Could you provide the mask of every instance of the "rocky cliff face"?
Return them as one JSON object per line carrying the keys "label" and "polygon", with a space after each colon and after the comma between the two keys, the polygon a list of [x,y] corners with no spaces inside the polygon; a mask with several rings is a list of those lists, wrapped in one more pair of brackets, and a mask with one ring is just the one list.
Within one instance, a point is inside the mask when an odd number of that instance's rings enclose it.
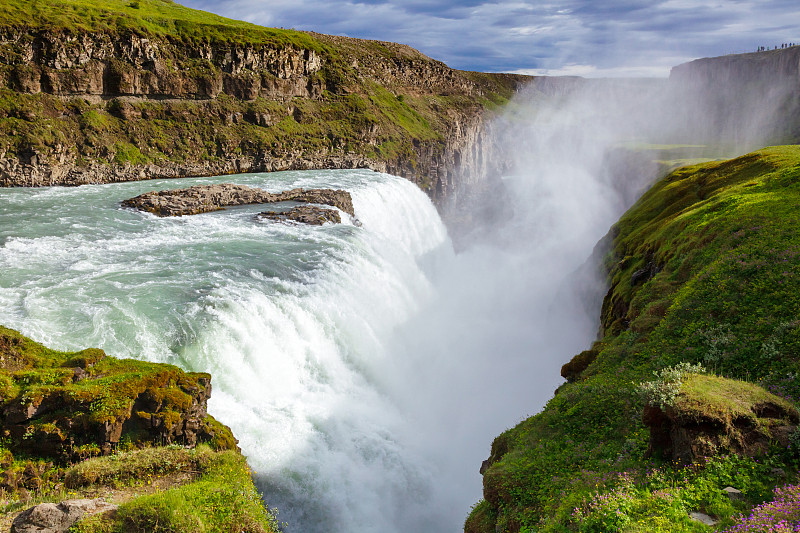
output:
{"label": "rocky cliff face", "polygon": [[800,45],[784,49],[700,59],[674,67],[670,75],[670,83],[681,88],[685,116],[700,141],[720,138],[724,141],[739,143],[749,148],[759,148],[753,142],[766,138],[769,143],[776,144],[797,142],[800,138]]}
{"label": "rocky cliff face", "polygon": [[109,357],[100,349],[88,349],[73,353],[54,352],[13,331],[0,326],[0,397],[3,403],[0,413],[0,430],[7,446],[16,452],[66,461],[72,461],[99,454],[108,455],[124,441],[131,445],[163,444],[176,443],[193,446],[201,442],[212,442],[220,448],[235,448],[236,444],[229,428],[218,423],[207,414],[207,401],[211,393],[211,376],[201,373],[186,373],[171,365],[146,363]]}
{"label": "rocky cliff face", "polygon": [[323,81],[315,75],[322,69],[322,60],[314,50],[280,49],[233,43],[215,43],[201,42],[189,44],[164,38],[149,38],[130,33],[117,36],[104,33],[83,33],[77,34],[42,31],[32,33],[7,27],[0,35],[0,59],[11,68],[6,70],[3,79],[5,85],[21,93],[47,93],[60,96],[114,97],[127,96],[154,98],[214,98],[223,93],[242,100],[252,100],[258,97],[284,99],[295,97],[319,97],[324,87]]}
{"label": "rocky cliff face", "polygon": [[493,106],[511,96],[526,78],[507,75],[488,75],[456,71],[404,45],[311,34],[306,47],[211,40],[191,40],[141,34],[20,29],[0,28],[0,87],[8,105],[0,106],[0,186],[72,185],[157,178],[229,174],[242,172],[326,168],[370,168],[402,175],[421,185],[439,205],[458,196],[460,191],[499,175],[503,160],[489,125]]}

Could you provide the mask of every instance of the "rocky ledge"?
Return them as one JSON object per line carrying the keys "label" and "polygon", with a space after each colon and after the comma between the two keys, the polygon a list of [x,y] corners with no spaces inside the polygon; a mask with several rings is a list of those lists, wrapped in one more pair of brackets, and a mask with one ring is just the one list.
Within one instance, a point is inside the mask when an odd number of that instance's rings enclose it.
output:
{"label": "rocky ledge", "polygon": [[95,499],[75,499],[63,501],[57,504],[49,502],[39,504],[24,511],[14,519],[11,529],[11,533],[59,533],[68,531],[73,524],[82,518],[112,511],[118,509],[117,505],[106,502],[101,498]]}
{"label": "rocky ledge", "polygon": [[669,405],[646,405],[641,418],[650,431],[648,454],[670,459],[681,464],[700,462],[705,458],[725,453],[732,453],[742,456],[755,456],[765,453],[771,445],[776,444],[785,449],[790,445],[790,439],[800,423],[800,414],[791,403],[751,383],[709,375],[693,375],[682,385],[680,394],[674,403]]}
{"label": "rocky ledge", "polygon": [[337,208],[354,217],[354,210],[350,194],[346,191],[335,189],[306,189],[298,188],[278,193],[271,193],[264,190],[241,185],[227,183],[223,184],[196,186],[182,189],[149,192],[121,202],[123,206],[149,212],[161,217],[189,215],[221,210],[228,206],[272,203],[290,201],[328,205]]}
{"label": "rocky ledge", "polygon": [[[68,353],[50,350],[12,330],[0,327],[0,431],[5,444],[16,454],[54,459],[61,462],[69,462],[97,455],[109,455],[123,442],[130,446],[173,443],[192,446],[202,442],[211,442],[217,449],[236,449],[236,442],[230,430],[207,414],[207,401],[211,393],[210,374],[190,373],[168,364],[159,364],[109,357],[100,348]],[[0,489],[13,490],[27,480],[40,477],[37,472],[21,472],[8,470],[0,473]],[[4,467],[9,461],[4,460],[0,465]]]}
{"label": "rocky ledge", "polygon": [[256,217],[283,222],[294,222],[311,225],[322,225],[327,222],[332,223],[341,223],[341,217],[337,211],[330,209],[310,205],[308,206],[297,206],[285,211],[268,211],[259,213]]}

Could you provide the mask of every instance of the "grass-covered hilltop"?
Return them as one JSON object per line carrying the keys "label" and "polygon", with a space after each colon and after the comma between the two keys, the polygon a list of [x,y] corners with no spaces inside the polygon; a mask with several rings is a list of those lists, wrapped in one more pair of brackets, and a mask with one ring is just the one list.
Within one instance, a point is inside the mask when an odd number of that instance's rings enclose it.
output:
{"label": "grass-covered hilltop", "polygon": [[769,529],[783,520],[796,525],[800,520],[798,400],[800,388],[800,145],[766,148],[734,159],[679,168],[659,181],[611,228],[603,253],[610,286],[603,303],[600,340],[564,366],[562,373],[567,380],[541,412],[495,438],[484,471],[484,500],[475,506],[464,527],[468,533],[534,531],[648,532],[669,531],[789,531],[794,529]]}
{"label": "grass-covered hilltop", "polygon": [[0,185],[80,184],[161,177],[295,169],[366,167],[390,171],[413,180],[437,200],[455,191],[455,173],[460,169],[481,176],[500,160],[489,155],[494,148],[481,128],[494,109],[506,102],[524,77],[456,71],[404,45],[260,27],[183,7],[169,0],[7,0],[0,4]]}

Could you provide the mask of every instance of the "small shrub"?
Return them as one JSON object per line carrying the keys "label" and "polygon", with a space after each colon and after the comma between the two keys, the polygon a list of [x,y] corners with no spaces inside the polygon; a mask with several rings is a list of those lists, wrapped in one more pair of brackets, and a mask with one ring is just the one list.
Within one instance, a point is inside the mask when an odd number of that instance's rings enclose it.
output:
{"label": "small shrub", "polygon": [[699,339],[701,344],[705,345],[706,351],[704,358],[705,362],[710,365],[714,365],[720,362],[724,358],[728,351],[734,344],[736,340],[729,325],[719,325],[712,328],[698,332]]}
{"label": "small shrub", "polygon": [[673,366],[664,368],[662,370],[653,372],[657,379],[653,381],[641,383],[637,389],[643,401],[650,405],[657,406],[663,408],[674,405],[675,400],[680,392],[681,385],[687,375],[706,372],[704,368],[701,364],[692,365],[686,362],[682,362]]}

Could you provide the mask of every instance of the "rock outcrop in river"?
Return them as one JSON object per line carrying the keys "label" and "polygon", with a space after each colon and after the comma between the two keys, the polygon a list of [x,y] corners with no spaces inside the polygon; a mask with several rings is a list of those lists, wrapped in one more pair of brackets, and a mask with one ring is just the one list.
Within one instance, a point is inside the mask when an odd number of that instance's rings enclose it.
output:
{"label": "rock outcrop in river", "polygon": [[315,206],[297,206],[285,211],[270,211],[259,213],[256,217],[283,222],[294,222],[311,225],[322,225],[326,223],[341,223],[341,217],[337,211],[330,209],[322,208]]}
{"label": "rock outcrop in river", "polygon": [[264,190],[236,184],[216,184],[214,185],[199,185],[183,189],[156,191],[146,193],[122,202],[123,206],[149,212],[161,217],[189,215],[217,211],[229,206],[272,203],[291,201],[328,205],[340,209],[351,216],[355,215],[351,196],[347,191],[332,189],[306,189],[298,188],[278,193],[271,193]]}

